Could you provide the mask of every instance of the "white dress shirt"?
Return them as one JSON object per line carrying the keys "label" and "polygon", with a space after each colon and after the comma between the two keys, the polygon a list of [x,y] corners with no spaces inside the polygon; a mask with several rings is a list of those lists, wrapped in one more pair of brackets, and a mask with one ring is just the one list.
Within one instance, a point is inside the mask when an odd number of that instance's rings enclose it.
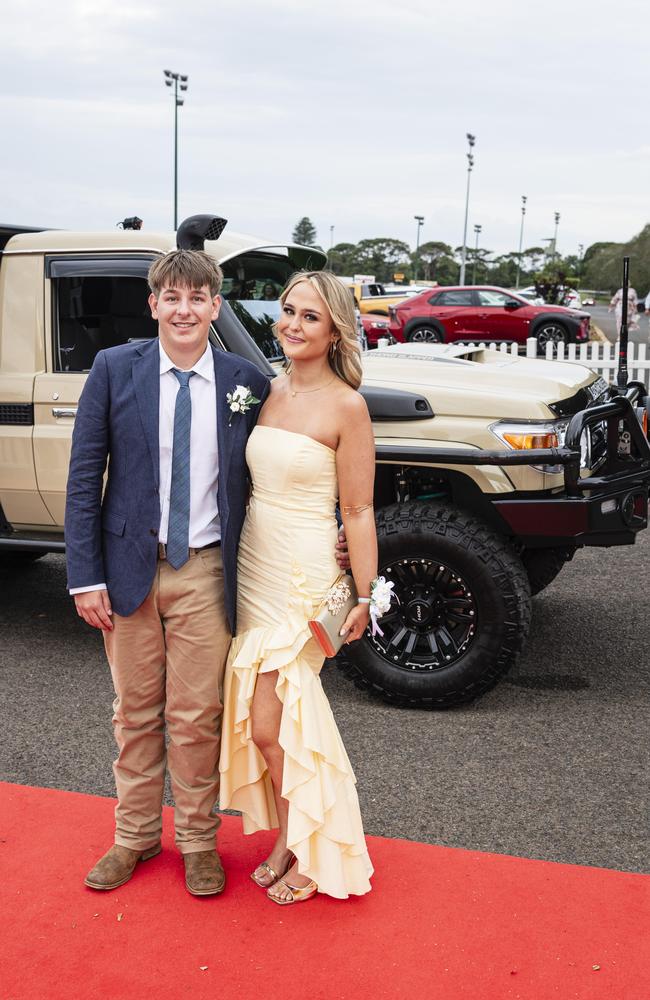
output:
{"label": "white dress shirt", "polygon": [[[189,548],[199,548],[220,540],[220,524],[217,500],[218,474],[216,387],[212,350],[209,343],[204,353],[191,370],[196,373],[189,381],[192,410],[190,441],[190,507]],[[161,515],[158,538],[160,542],[167,542],[171,483],[174,416],[176,397],[180,385],[172,370],[175,366],[159,343],[160,365],[159,437],[159,491]],[[107,588],[105,582],[89,586],[71,589],[71,595]]]}
{"label": "white dress shirt", "polygon": [[[190,444],[190,508],[189,547],[198,548],[220,540],[220,525],[217,501],[218,469],[216,391],[214,365],[210,344],[192,369],[196,373],[189,381],[192,409]],[[175,366],[159,344],[160,357],[159,452],[159,466],[161,519],[159,530],[159,542],[167,542],[171,482],[174,412],[179,383],[172,371]]]}

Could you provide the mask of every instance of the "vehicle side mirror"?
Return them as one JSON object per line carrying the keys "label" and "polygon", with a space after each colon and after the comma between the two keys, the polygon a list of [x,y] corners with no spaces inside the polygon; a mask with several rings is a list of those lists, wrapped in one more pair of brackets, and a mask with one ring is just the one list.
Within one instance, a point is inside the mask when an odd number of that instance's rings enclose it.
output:
{"label": "vehicle side mirror", "polygon": [[504,308],[508,310],[515,310],[521,307],[522,303],[515,299],[507,299],[504,304]]}

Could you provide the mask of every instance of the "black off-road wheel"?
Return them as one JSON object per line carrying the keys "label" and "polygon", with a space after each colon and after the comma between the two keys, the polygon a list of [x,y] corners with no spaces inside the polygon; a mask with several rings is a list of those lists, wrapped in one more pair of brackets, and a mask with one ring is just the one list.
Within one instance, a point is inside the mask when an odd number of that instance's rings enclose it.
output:
{"label": "black off-road wheel", "polygon": [[437,502],[396,504],[379,511],[376,519],[379,548],[379,573],[394,583],[395,599],[390,611],[379,622],[383,635],[366,633],[363,639],[343,651],[338,663],[359,688],[377,691],[388,701],[397,705],[430,708],[448,708],[472,701],[494,686],[516,661],[524,645],[530,624],[531,610],[530,586],[522,562],[509,543],[472,515]]}
{"label": "black off-road wheel", "polygon": [[532,597],[544,590],[557,576],[566,563],[572,559],[576,551],[575,547],[555,547],[546,549],[524,549],[521,555],[522,561],[529,580]]}

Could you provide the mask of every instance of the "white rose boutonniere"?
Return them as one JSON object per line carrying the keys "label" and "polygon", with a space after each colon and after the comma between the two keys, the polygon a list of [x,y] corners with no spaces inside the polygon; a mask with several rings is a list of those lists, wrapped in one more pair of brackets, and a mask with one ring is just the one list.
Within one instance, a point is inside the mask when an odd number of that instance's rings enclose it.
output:
{"label": "white rose boutonniere", "polygon": [[254,405],[259,404],[260,400],[252,395],[251,389],[247,386],[237,385],[233,393],[227,392],[226,399],[231,413],[228,426],[231,426],[233,416],[238,413],[245,413]]}

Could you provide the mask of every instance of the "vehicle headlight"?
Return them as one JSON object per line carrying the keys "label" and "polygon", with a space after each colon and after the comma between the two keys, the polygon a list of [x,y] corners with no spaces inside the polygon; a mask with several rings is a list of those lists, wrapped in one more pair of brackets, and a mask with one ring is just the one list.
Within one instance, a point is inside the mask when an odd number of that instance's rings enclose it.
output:
{"label": "vehicle headlight", "polygon": [[[500,421],[490,427],[493,434],[510,449],[523,451],[542,448],[556,448],[563,447],[569,420],[555,420],[544,422],[510,422]],[[534,465],[530,466],[540,472],[551,474],[559,474],[564,470],[562,465]],[[585,444],[584,460],[588,461],[588,446],[589,436],[587,432],[583,437]],[[581,454],[583,442],[581,438]]]}

